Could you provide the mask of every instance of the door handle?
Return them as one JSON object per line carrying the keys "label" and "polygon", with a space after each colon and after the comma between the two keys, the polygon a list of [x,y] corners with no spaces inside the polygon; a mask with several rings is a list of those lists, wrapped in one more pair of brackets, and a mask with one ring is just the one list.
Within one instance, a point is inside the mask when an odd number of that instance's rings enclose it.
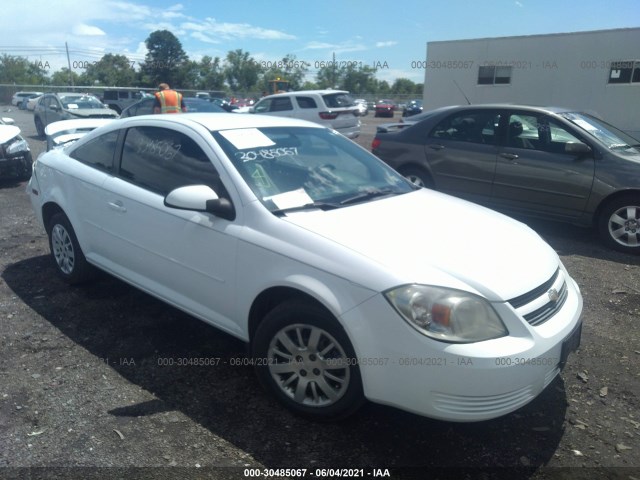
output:
{"label": "door handle", "polygon": [[111,209],[121,213],[125,213],[127,210],[123,205],[121,201],[117,200],[119,201],[108,202],[108,205]]}
{"label": "door handle", "polygon": [[518,155],[509,153],[501,153],[500,156],[508,160],[513,161],[517,159],[518,157]]}
{"label": "door handle", "polygon": [[440,150],[445,148],[444,145],[436,144],[429,144],[428,147],[434,150]]}

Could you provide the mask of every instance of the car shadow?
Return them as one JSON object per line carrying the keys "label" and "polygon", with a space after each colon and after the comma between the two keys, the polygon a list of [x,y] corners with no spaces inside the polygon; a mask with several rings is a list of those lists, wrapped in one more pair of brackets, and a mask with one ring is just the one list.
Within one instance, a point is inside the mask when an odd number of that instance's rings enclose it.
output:
{"label": "car shadow", "polygon": [[[567,399],[562,378],[557,377],[538,398],[516,412],[495,420],[466,424],[432,420],[381,405],[367,404],[353,417],[337,423],[315,423],[289,413],[260,388],[251,367],[246,365],[244,343],[201,322],[108,275],[101,275],[95,282],[79,287],[69,287],[57,277],[49,256],[38,256],[9,265],[2,274],[4,281],[26,305],[78,345],[105,362],[122,377],[154,395],[154,400],[113,409],[105,413],[117,417],[151,416],[170,411],[182,412],[198,424],[245,452],[268,468],[300,467],[399,468],[454,468],[477,469],[509,467],[521,469],[517,478],[527,478],[539,467],[549,463],[557,449],[564,430]],[[180,358],[220,359],[216,366],[176,366]]]}
{"label": "car shadow", "polygon": [[20,185],[21,184],[25,184],[29,181],[27,180],[15,178],[0,178],[0,189],[10,188],[14,188]]}
{"label": "car shadow", "polygon": [[624,264],[637,264],[640,257],[636,255],[620,252],[607,247],[602,242],[595,228],[591,228],[557,222],[520,217],[514,217],[534,230],[562,256],[576,255]]}

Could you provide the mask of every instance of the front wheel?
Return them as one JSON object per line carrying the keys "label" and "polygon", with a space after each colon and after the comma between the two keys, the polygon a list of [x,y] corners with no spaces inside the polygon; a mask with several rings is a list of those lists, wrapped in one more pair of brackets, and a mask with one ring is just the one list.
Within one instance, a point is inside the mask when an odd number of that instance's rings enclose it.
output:
{"label": "front wheel", "polygon": [[600,215],[598,223],[599,232],[604,243],[610,247],[623,252],[630,253],[640,253],[640,196],[636,195],[625,195],[610,202],[604,207]]}
{"label": "front wheel", "polygon": [[354,350],[345,332],[333,317],[321,307],[306,302],[295,300],[281,304],[268,313],[256,331],[251,347],[258,377],[263,386],[277,397],[283,404],[296,413],[318,420],[328,421],[343,418],[357,410],[364,400],[360,372],[355,360]]}
{"label": "front wheel", "polygon": [[425,188],[433,188],[434,184],[429,174],[424,170],[420,168],[416,167],[405,167],[400,170],[400,173],[412,183],[417,186]]}
{"label": "front wheel", "polygon": [[58,273],[68,284],[76,284],[81,283],[89,279],[93,276],[94,270],[92,266],[88,263],[81,249],[74,231],[67,217],[62,213],[58,213],[53,215],[48,224],[47,230],[51,252]]}

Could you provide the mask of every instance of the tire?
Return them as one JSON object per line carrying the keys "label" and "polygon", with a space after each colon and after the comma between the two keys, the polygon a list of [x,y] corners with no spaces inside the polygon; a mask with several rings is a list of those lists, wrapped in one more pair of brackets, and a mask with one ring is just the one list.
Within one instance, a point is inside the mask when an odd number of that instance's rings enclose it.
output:
{"label": "tire", "polygon": [[355,357],[353,348],[345,332],[333,317],[321,307],[299,300],[283,302],[266,315],[256,332],[252,343],[251,350],[256,366],[256,372],[260,383],[291,411],[314,420],[331,421],[341,419],[355,412],[364,401],[361,377],[358,365],[352,361]]}
{"label": "tire", "polygon": [[65,282],[72,285],[82,283],[94,277],[95,272],[94,268],[87,261],[80,247],[73,229],[67,217],[62,213],[55,213],[47,224],[47,231],[51,253],[57,272]]}
{"label": "tire", "polygon": [[35,124],[35,126],[38,136],[42,138],[43,137],[45,136],[44,126],[40,118],[36,116],[34,120]]}
{"label": "tire", "polygon": [[425,188],[434,188],[434,183],[430,175],[426,170],[416,167],[409,166],[404,168],[400,169],[400,173],[412,183],[415,185]]}
{"label": "tire", "polygon": [[640,254],[640,194],[629,194],[617,198],[611,201],[604,206],[598,219],[598,229],[603,242],[608,246],[622,252]]}

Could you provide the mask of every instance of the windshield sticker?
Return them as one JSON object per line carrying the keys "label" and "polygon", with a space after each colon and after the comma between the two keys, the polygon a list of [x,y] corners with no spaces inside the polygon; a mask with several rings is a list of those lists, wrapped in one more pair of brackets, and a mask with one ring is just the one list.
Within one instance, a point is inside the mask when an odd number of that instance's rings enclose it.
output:
{"label": "windshield sticker", "polygon": [[272,200],[278,209],[284,209],[302,206],[313,203],[313,200],[302,187],[299,189],[264,198],[265,201]]}
{"label": "windshield sticker", "polygon": [[255,185],[262,188],[268,188],[272,186],[268,176],[263,168],[260,164],[255,164],[253,172],[251,172],[251,176],[254,181]]}
{"label": "windshield sticker", "polygon": [[285,156],[294,156],[298,155],[297,147],[281,147],[277,148],[254,150],[236,152],[235,156],[243,162],[252,161],[260,159],[274,159]]}
{"label": "windshield sticker", "polygon": [[67,108],[70,109],[79,109],[78,104],[73,103],[69,103],[71,104],[68,104]]}
{"label": "windshield sticker", "polygon": [[276,144],[266,136],[266,135],[256,128],[249,128],[247,129],[225,130],[219,133],[235,146],[234,147],[239,150],[252,149],[260,147],[269,147]]}

